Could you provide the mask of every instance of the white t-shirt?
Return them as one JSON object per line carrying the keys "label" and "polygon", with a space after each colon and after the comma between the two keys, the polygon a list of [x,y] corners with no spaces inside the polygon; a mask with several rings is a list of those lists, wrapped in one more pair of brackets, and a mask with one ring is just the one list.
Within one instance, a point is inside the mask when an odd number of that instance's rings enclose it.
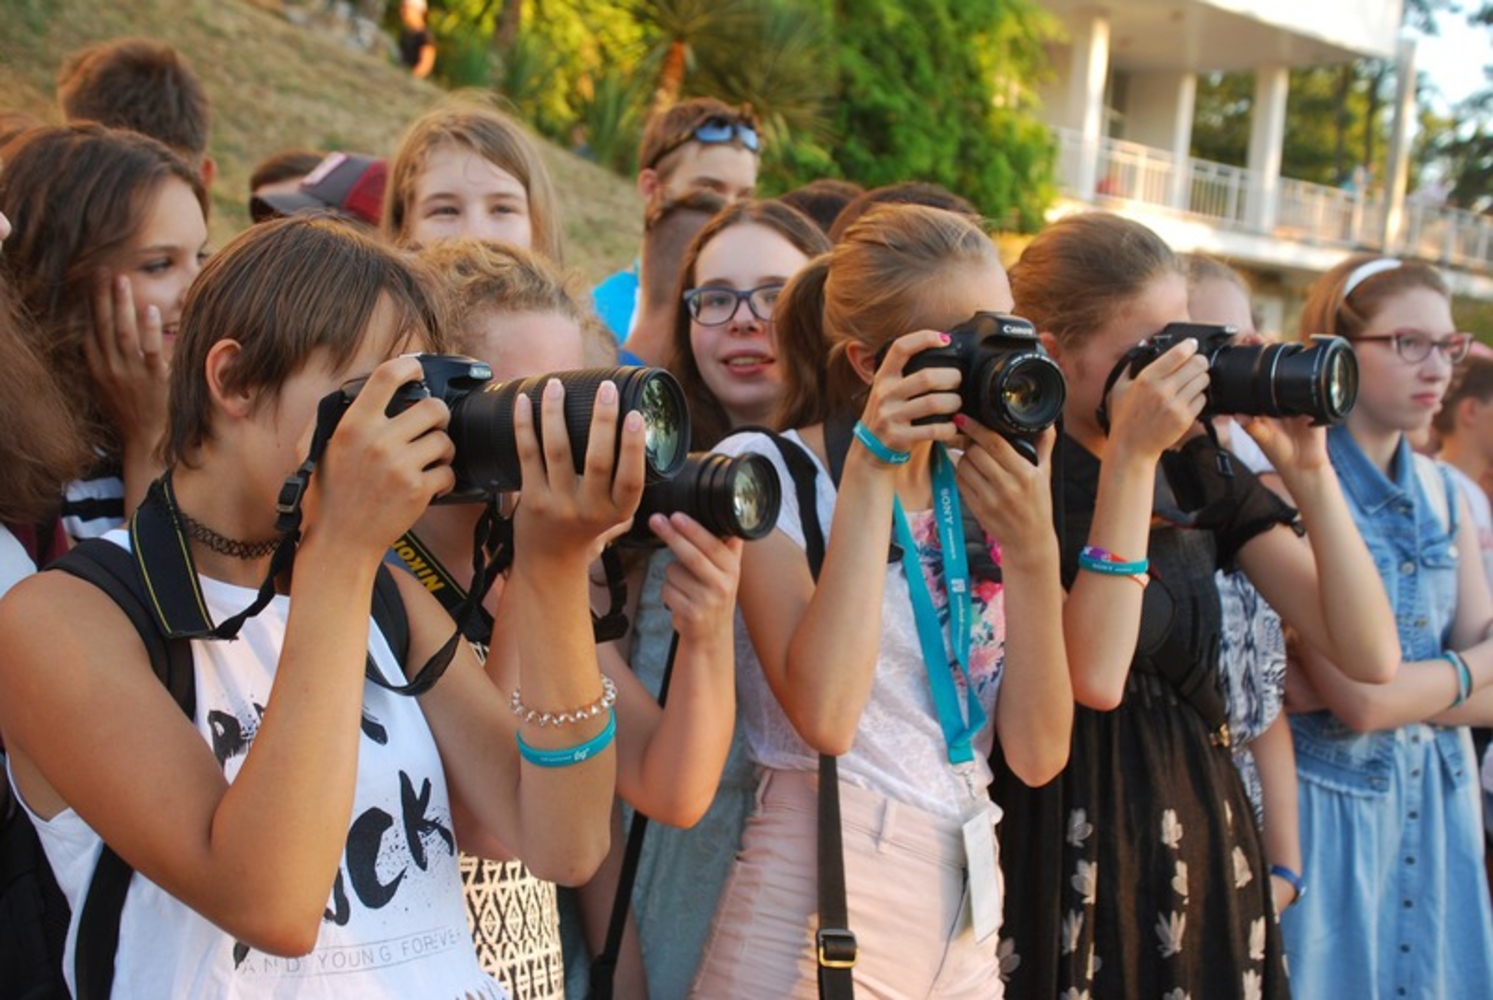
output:
{"label": "white t-shirt", "polygon": [[[880,654],[870,695],[863,711],[852,750],[838,759],[841,780],[949,819],[962,818],[970,798],[969,788],[948,762],[945,738],[935,712],[904,571],[900,561],[887,565],[880,624]],[[762,766],[782,770],[814,771],[819,756],[800,738],[771,691],[756,655],[738,628],[738,699],[750,757]],[[994,708],[1002,674],[1005,624],[1003,594],[997,586],[978,583],[971,589],[990,588],[988,611],[974,626],[987,629],[971,649],[971,675],[988,720],[974,743],[974,787],[982,796],[992,777],[986,760],[992,745]],[[793,480],[775,444],[763,434],[750,432],[732,436],[715,447],[717,452],[735,456],[749,451],[770,458],[777,470],[782,488],[782,506],[776,527],[802,549],[806,542]],[[836,494],[828,473],[816,459],[817,513],[826,536],[831,530]],[[917,538],[933,528],[931,511],[907,512]],[[945,607],[939,566],[935,604]],[[964,698],[962,682],[955,673],[960,699]],[[802,445],[795,431],[783,435]]]}
{"label": "white t-shirt", "polygon": [[1466,500],[1469,505],[1486,576],[1493,588],[1493,508],[1487,495],[1479,484],[1449,462],[1441,462],[1441,466],[1447,471],[1459,492]]}
{"label": "white t-shirt", "polygon": [[25,549],[10,531],[0,525],[0,598],[21,580],[35,572],[36,567]]}
{"label": "white t-shirt", "polygon": [[[505,997],[505,991],[479,968],[466,921],[449,799],[437,746],[417,701],[366,682],[354,808],[344,853],[314,950],[301,958],[280,958],[249,949],[141,875],[136,874],[124,906],[113,995],[118,997],[275,998],[330,1000],[346,998]],[[193,641],[197,727],[231,782],[244,761],[269,698],[288,617],[290,598],[282,595],[245,624],[237,641]],[[45,823],[32,817],[75,919],[69,930],[65,968],[71,987],[78,917],[103,841],[69,808]],[[251,604],[256,592],[202,577],[202,591],[214,620],[222,621]],[[370,617],[370,653],[386,680],[404,682],[402,669]],[[128,534],[119,530],[106,537],[127,548]]]}

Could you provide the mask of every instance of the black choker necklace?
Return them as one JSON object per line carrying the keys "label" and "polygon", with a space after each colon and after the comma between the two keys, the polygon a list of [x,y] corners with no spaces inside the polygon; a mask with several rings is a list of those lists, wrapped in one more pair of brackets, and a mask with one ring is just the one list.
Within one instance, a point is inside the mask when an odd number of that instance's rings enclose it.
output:
{"label": "black choker necklace", "polygon": [[183,527],[191,538],[204,544],[213,551],[231,557],[246,560],[255,560],[267,557],[274,553],[281,542],[280,537],[256,542],[246,542],[221,535],[177,508],[175,512]]}

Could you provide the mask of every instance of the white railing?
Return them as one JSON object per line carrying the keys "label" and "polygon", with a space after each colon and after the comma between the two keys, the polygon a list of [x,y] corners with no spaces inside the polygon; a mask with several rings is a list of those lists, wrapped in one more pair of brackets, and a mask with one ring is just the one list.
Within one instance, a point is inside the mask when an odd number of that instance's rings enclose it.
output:
{"label": "white railing", "polygon": [[1180,213],[1203,217],[1222,227],[1259,232],[1308,243],[1383,250],[1493,272],[1493,222],[1476,213],[1407,201],[1396,247],[1383,246],[1386,206],[1380,197],[1289,178],[1277,179],[1273,220],[1266,226],[1265,187],[1260,177],[1247,169],[1188,157],[1179,167],[1172,152],[1121,140],[1103,139],[1093,152],[1092,189],[1083,193],[1085,148],[1080,132],[1057,128],[1059,179],[1067,193],[1096,202],[1119,200],[1140,203]]}

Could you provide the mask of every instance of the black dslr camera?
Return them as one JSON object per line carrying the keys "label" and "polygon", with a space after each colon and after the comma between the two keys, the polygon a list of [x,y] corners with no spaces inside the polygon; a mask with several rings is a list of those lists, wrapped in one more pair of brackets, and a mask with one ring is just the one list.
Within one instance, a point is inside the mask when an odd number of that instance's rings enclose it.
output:
{"label": "black dslr camera", "polygon": [[[1197,340],[1200,353],[1209,361],[1209,380],[1202,418],[1220,415],[1236,415],[1282,417],[1309,416],[1316,425],[1340,424],[1355,405],[1358,388],[1358,370],[1356,356],[1345,338],[1315,335],[1311,344],[1291,343],[1241,345],[1233,342],[1237,331],[1233,327],[1198,323],[1172,323],[1125,354],[1111,374],[1104,397],[1126,367],[1133,376],[1183,339]],[[1108,427],[1104,403],[1100,407],[1101,426]]]}
{"label": "black dslr camera", "polygon": [[652,513],[686,513],[717,537],[740,537],[749,541],[765,537],[776,525],[781,503],[781,489],[776,471],[769,459],[754,453],[733,457],[715,453],[700,452],[690,454],[678,474],[671,479],[649,485],[645,488],[631,529],[617,539],[617,544],[635,547],[653,547],[662,543],[647,525]]}
{"label": "black dslr camera", "polygon": [[[1035,436],[1053,424],[1061,414],[1066,398],[1066,381],[1060,369],[1044,349],[1031,322],[1018,316],[993,312],[980,312],[946,332],[951,342],[943,347],[925,350],[910,358],[904,368],[905,375],[931,367],[957,368],[963,376],[960,388],[962,403],[959,412],[998,432],[1031,462],[1036,463]],[[928,416],[917,423],[933,423],[945,418]],[[886,355],[884,347],[877,363]]]}
{"label": "black dslr camera", "polygon": [[[663,369],[625,366],[550,373],[507,382],[494,382],[491,367],[482,361],[458,355],[417,354],[423,369],[423,379],[404,384],[394,393],[387,411],[391,417],[422,399],[436,396],[452,410],[447,432],[455,444],[455,489],[440,502],[478,502],[496,493],[517,490],[521,485],[521,471],[513,429],[513,407],[519,392],[532,399],[536,433],[542,445],[544,435],[539,395],[550,378],[558,378],[565,387],[564,417],[577,473],[582,471],[596,392],[604,381],[613,380],[619,393],[620,414],[637,408],[645,419],[645,452],[647,483],[659,483],[677,474],[687,458],[690,423],[684,392],[672,375]],[[339,391],[345,406],[355,398],[367,379],[349,381]]]}

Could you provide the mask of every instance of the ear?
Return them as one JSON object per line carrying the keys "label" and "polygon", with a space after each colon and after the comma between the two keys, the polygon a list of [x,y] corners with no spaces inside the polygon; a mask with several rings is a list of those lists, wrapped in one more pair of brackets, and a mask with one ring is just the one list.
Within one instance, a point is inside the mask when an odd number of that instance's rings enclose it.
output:
{"label": "ear", "polygon": [[875,351],[858,341],[851,340],[846,343],[845,351],[847,359],[858,376],[868,385],[873,381],[878,366]]}
{"label": "ear", "polygon": [[1054,335],[1049,332],[1043,331],[1039,333],[1039,339],[1042,345],[1054,361],[1060,361],[1062,354],[1058,340]]}
{"label": "ear", "polygon": [[217,177],[218,171],[215,159],[209,155],[204,155],[200,168],[200,174],[203,185],[205,189],[210,191]]}
{"label": "ear", "polygon": [[224,339],[217,342],[210,348],[205,364],[205,372],[211,397],[216,407],[235,419],[247,419],[252,412],[255,395],[252,391],[244,389],[229,390],[225,387],[232,368],[238,361],[241,353],[241,345],[233,339]]}
{"label": "ear", "polygon": [[1485,404],[1474,396],[1468,396],[1458,401],[1455,417],[1454,425],[1459,428],[1475,426],[1479,422],[1480,410]]}
{"label": "ear", "polygon": [[662,180],[657,170],[651,167],[640,170],[636,180],[636,190],[646,204],[651,204],[654,198],[662,186]]}

